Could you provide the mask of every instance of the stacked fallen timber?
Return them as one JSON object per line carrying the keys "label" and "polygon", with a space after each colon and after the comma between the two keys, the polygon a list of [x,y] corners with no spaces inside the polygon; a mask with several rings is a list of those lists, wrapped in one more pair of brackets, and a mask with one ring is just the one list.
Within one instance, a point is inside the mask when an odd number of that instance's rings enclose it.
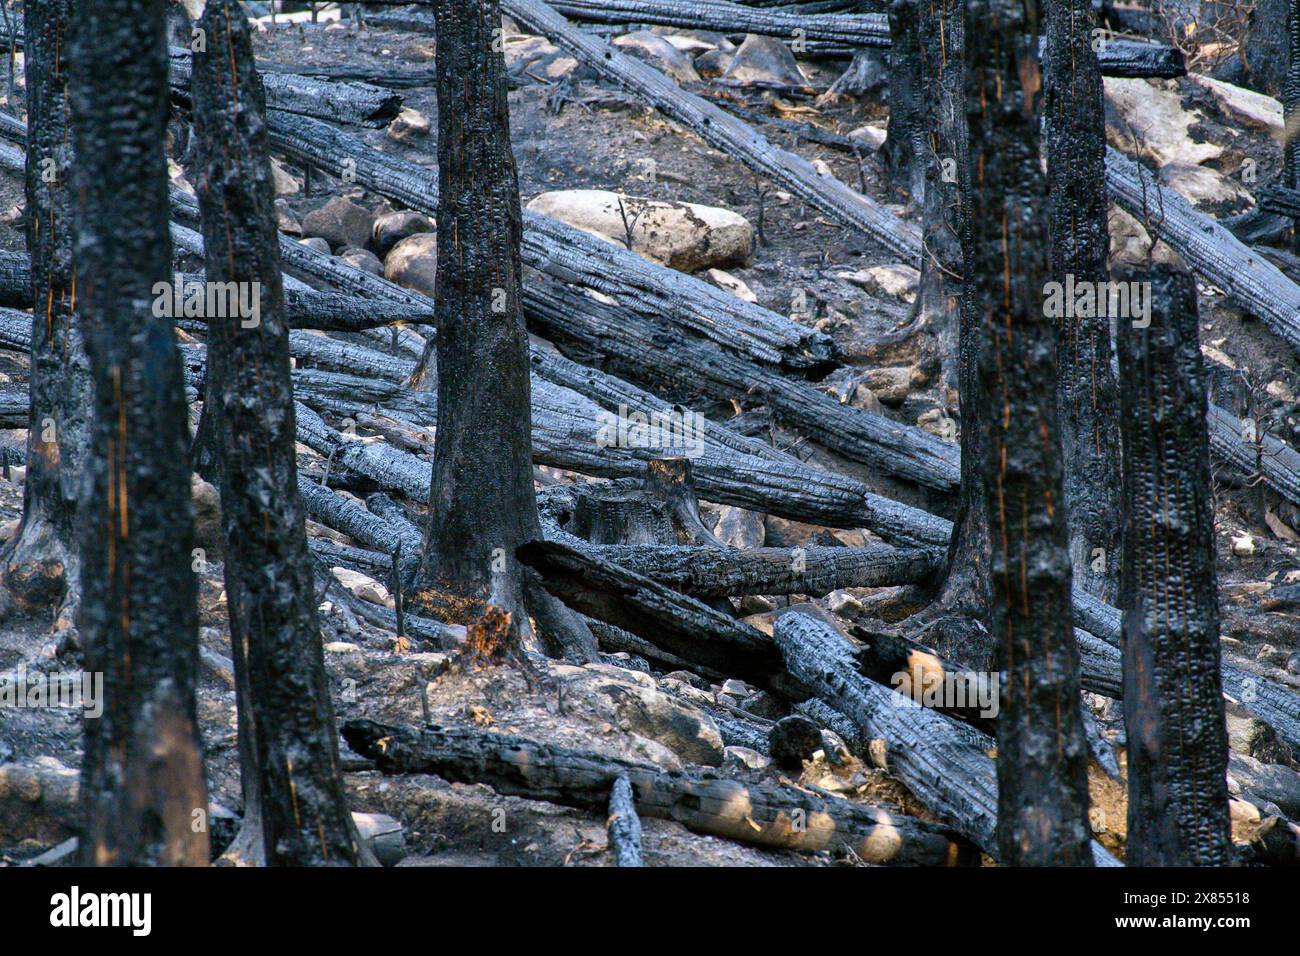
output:
{"label": "stacked fallen timber", "polygon": [[[535,212],[524,210],[524,232],[521,250],[524,264],[616,297],[627,309],[643,315],[660,315],[677,328],[772,365],[800,369],[821,367],[834,359],[834,349],[828,337],[699,280],[651,262],[630,251]],[[272,146],[295,159],[341,176],[346,168],[355,182],[381,195],[429,215],[437,215],[438,172],[401,161],[328,124],[273,110],[268,112]]]}
{"label": "stacked fallen timber", "polygon": [[738,676],[757,687],[799,700],[810,695],[800,683],[790,679],[771,640],[755,628],[650,579],[629,572],[562,543],[534,541],[518,549],[519,561],[539,572],[546,590],[580,613],[635,633],[667,652],[722,673]]}
{"label": "stacked fallen timber", "polygon": [[[1279,683],[1246,671],[1225,661],[1220,667],[1224,695],[1240,704],[1274,729],[1283,740],[1300,756],[1300,695]],[[1122,620],[1120,611],[1076,590],[1073,599],[1076,626],[1086,630],[1115,649],[1122,648]]]}
{"label": "stacked fallen timber", "polygon": [[[951,533],[951,522],[870,492],[856,479],[811,467],[787,456],[751,455],[712,439],[705,431],[703,454],[693,460],[697,486],[707,500],[806,522],[842,527],[869,529],[889,542],[904,545],[944,545]],[[436,425],[436,395],[411,390],[399,384],[410,365],[403,361],[360,346],[296,332],[289,341],[294,355],[362,374],[331,373],[318,369],[299,369],[294,372],[294,390],[300,401],[344,418],[375,407],[423,426]],[[533,450],[535,462],[600,477],[615,478],[643,475],[646,461],[665,454],[653,448],[617,447],[601,436],[603,412],[599,404],[535,374],[533,378]],[[428,469],[416,456],[390,448],[383,452],[351,449],[352,441],[339,462],[419,501],[427,500]],[[0,342],[5,332],[0,312]]]}
{"label": "stacked fallen timber", "polygon": [[806,851],[850,850],[865,862],[881,865],[975,865],[979,855],[950,830],[896,813],[835,798],[824,798],[792,786],[748,784],[707,773],[667,772],[642,764],[500,734],[465,729],[399,728],[364,720],[350,720],[340,730],[353,751],[373,759],[380,770],[390,774],[429,773],[453,782],[485,783],[501,793],[587,809],[605,808],[615,781],[626,776],[634,794],[636,811],[643,817],[673,820],[694,831],[765,847]]}
{"label": "stacked fallen timber", "polygon": [[1181,256],[1191,269],[1224,290],[1294,348],[1300,349],[1300,288],[1263,257],[1253,251],[1212,218],[1198,212],[1180,193],[1159,183],[1154,175],[1110,146],[1106,158],[1106,181],[1112,200],[1144,224],[1153,239],[1160,239]]}
{"label": "stacked fallen timber", "polygon": [[[737,666],[749,667],[749,677],[761,686],[790,696],[790,684],[771,668],[766,656],[762,663],[737,661],[735,647],[770,644],[767,637],[742,622],[737,622],[676,589],[683,575],[655,567],[652,562],[668,549],[651,546],[594,546],[563,534],[544,543],[533,543],[520,551],[520,559],[540,573],[545,587],[580,613],[635,635],[695,670],[696,663],[715,672],[738,674]],[[896,675],[909,674],[919,683],[926,675],[965,673],[958,665],[943,660],[930,649],[892,633],[860,631],[864,646],[856,652],[860,672],[885,685]],[[1081,631],[1078,639],[1089,648],[1082,654],[1081,679],[1085,689],[1118,698],[1122,685],[1119,652]],[[764,576],[749,593],[781,593],[756,589],[767,585],[771,567],[767,553],[716,550],[717,556],[705,556],[705,566],[745,573],[757,567]],[[711,649],[711,657],[703,658],[688,642],[692,627],[730,650]],[[987,724],[961,707],[953,713],[960,719],[988,729]],[[747,639],[743,642],[732,639],[738,626]],[[806,582],[785,578],[783,588]],[[727,591],[732,586],[715,586],[705,590]],[[886,583],[890,576],[881,574],[881,583]]]}
{"label": "stacked fallen timber", "polygon": [[[858,14],[814,13],[793,9],[763,9],[715,0],[696,0],[690,4],[660,0],[559,0],[551,5],[557,13],[574,20],[612,25],[645,24],[724,33],[750,33],[805,43],[810,52],[849,51],[855,48],[887,48],[891,45],[886,14],[875,13]],[[1171,78],[1186,74],[1185,58],[1180,50],[1163,44],[1133,40],[1108,38],[1097,52],[1103,75],[1125,77]],[[433,30],[433,16],[408,12],[384,21],[399,28]]]}
{"label": "stacked fallen timber", "polygon": [[[986,750],[971,744],[969,734],[946,716],[924,707],[898,706],[897,694],[859,674],[851,645],[826,623],[807,615],[791,613],[778,618],[773,635],[791,675],[806,684],[827,705],[851,718],[870,738],[886,741],[888,766],[922,803],[991,855],[996,855],[997,784],[994,763]],[[1098,865],[1118,865],[1111,855],[1094,841],[1093,858]]]}
{"label": "stacked fallen timber", "polygon": [[[960,481],[959,448],[917,428],[843,404],[805,382],[790,379],[740,355],[733,354],[706,341],[673,338],[670,330],[650,316],[629,322],[624,311],[555,282],[536,281],[525,287],[525,314],[530,326],[543,333],[587,347],[618,363],[621,369],[640,372],[661,381],[701,391],[712,397],[728,400],[766,403],[778,421],[846,457],[925,486],[943,490],[955,490]],[[657,356],[651,368],[643,358],[649,353]]]}

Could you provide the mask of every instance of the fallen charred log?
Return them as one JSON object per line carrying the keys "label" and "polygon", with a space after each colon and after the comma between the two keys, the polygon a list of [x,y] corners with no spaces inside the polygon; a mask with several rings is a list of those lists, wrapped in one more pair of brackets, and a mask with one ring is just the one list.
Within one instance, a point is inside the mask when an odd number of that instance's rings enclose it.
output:
{"label": "fallen charred log", "polygon": [[796,699],[807,695],[797,683],[790,680],[769,637],[747,624],[728,617],[697,600],[590,554],[560,543],[536,541],[520,547],[517,557],[540,574],[546,589],[577,611],[627,630],[677,656],[741,678],[755,685]]}
{"label": "fallen charred log", "polygon": [[971,865],[979,855],[948,829],[916,821],[904,815],[833,798],[824,799],[794,787],[746,784],[723,777],[690,773],[669,773],[650,766],[511,736],[458,729],[413,729],[388,726],[365,720],[351,720],[344,724],[342,734],[353,750],[374,760],[381,771],[392,774],[431,773],[453,782],[484,783],[505,794],[593,809],[606,807],[612,785],[621,777],[626,777],[635,796],[635,808],[642,816],[675,820],[690,829],[761,846],[808,851],[850,849],[864,861],[882,865]]}
{"label": "fallen charred log", "polygon": [[[773,635],[792,676],[806,684],[827,705],[851,718],[868,736],[886,741],[888,766],[925,805],[986,852],[996,856],[997,782],[990,737],[981,746],[971,742],[971,731],[928,707],[899,705],[900,696],[860,674],[851,645],[825,623],[804,614],[790,613],[778,618]],[[1092,842],[1093,859],[1097,865],[1117,865],[1117,861],[1096,842]]]}
{"label": "fallen charred log", "polygon": [[621,774],[615,780],[611,788],[608,806],[607,830],[609,843],[619,867],[639,867],[643,865],[641,842],[641,824],[637,814],[631,782],[626,774]]}
{"label": "fallen charred log", "polygon": [[[402,107],[402,96],[389,90],[365,83],[318,79],[312,76],[280,72],[264,72],[262,76],[268,107],[289,113],[366,127],[383,127],[398,115]],[[187,50],[171,49],[170,54],[170,82],[174,99],[190,109],[190,81],[192,70],[192,54]]]}
{"label": "fallen charred log", "polygon": [[1212,218],[1197,211],[1180,193],[1157,182],[1154,175],[1110,146],[1106,158],[1106,181],[1112,199],[1146,226],[1153,239],[1159,239],[1182,256],[1190,268],[1224,290],[1294,348],[1300,350],[1300,289],[1272,264],[1246,246]]}

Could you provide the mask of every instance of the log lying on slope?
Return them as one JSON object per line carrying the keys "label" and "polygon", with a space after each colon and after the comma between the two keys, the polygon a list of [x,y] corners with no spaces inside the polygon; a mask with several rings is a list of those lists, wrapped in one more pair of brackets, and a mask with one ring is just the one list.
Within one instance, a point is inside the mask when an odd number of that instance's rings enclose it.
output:
{"label": "log lying on slope", "polygon": [[636,809],[631,783],[626,774],[618,776],[611,788],[608,809],[607,831],[609,844],[614,853],[617,867],[639,867],[643,865],[641,841],[641,825]]}
{"label": "log lying on slope", "polygon": [[[677,336],[651,316],[630,321],[622,310],[558,283],[538,280],[525,287],[525,313],[529,326],[563,341],[578,343],[617,362],[621,370],[629,370],[726,400],[766,403],[780,422],[844,456],[883,471],[940,490],[955,490],[960,481],[959,448],[914,426],[903,425],[880,415],[842,404],[807,383],[796,381],[709,342]],[[655,355],[652,365],[645,363],[645,355]]]}
{"label": "log lying on slope", "polygon": [[[706,442],[704,453],[693,461],[697,489],[707,500],[806,522],[839,527],[869,529],[891,543],[906,546],[943,545],[951,533],[951,522],[870,492],[856,479],[801,464],[741,454]],[[535,377],[533,381],[533,461],[602,478],[643,477],[646,461],[664,455],[655,449],[604,447],[597,441],[600,409],[567,390]],[[376,406],[421,425],[436,424],[436,397],[374,378],[304,369],[294,370],[295,391],[301,401],[349,417],[366,406]],[[427,501],[427,466],[413,456],[391,449],[380,454],[351,453],[348,466],[391,489],[413,492],[413,501]],[[413,488],[422,467],[425,471],[425,488]]]}
{"label": "log lying on slope", "polygon": [[0,252],[0,305],[15,308],[24,308],[31,307],[33,294],[31,280],[30,257],[22,253]]}
{"label": "log lying on slope", "polygon": [[811,851],[850,849],[868,863],[883,865],[973,865],[979,856],[950,830],[894,813],[840,799],[819,797],[796,787],[748,784],[707,773],[669,772],[596,753],[544,744],[518,737],[464,729],[400,728],[363,720],[348,720],[340,730],[351,749],[374,760],[379,769],[388,774],[429,773],[453,782],[486,783],[501,793],[589,809],[605,808],[614,781],[625,775],[635,795],[636,810],[644,817],[674,820],[694,831],[765,847]]}
{"label": "log lying on slope", "polygon": [[747,124],[700,97],[681,88],[652,66],[622,53],[617,47],[578,29],[540,0],[503,0],[502,9],[523,27],[542,35],[608,80],[616,82],[640,99],[763,176],[771,178],[837,222],[860,231],[885,248],[911,262],[919,262],[921,242],[919,230],[833,177],[820,177],[808,160],[773,145]]}
{"label": "log lying on slope", "polygon": [[889,586],[922,582],[939,569],[945,556],[940,548],[897,548],[886,546],[846,547],[766,548],[735,550],[704,546],[641,545],[588,546],[603,559],[694,597],[717,597],[759,594],[802,594],[819,597],[841,588]]}
{"label": "log lying on slope", "polygon": [[[826,704],[853,719],[870,737],[886,740],[888,766],[920,801],[990,855],[996,855],[997,783],[994,762],[987,752],[969,743],[969,731],[959,730],[949,717],[924,707],[898,706],[898,695],[859,674],[850,644],[825,623],[807,615],[791,613],[778,618],[773,636],[792,675],[810,687]],[[1094,861],[1099,865],[1118,865],[1114,858],[1094,841]]]}
{"label": "log lying on slope", "polygon": [[7,386],[0,389],[0,428],[7,429],[27,428],[29,424],[29,411],[30,405],[28,389],[24,386]]}
{"label": "log lying on slope", "polygon": [[[682,3],[663,0],[560,0],[552,5],[557,13],[578,21],[618,25],[645,24],[732,33],[744,32],[806,42],[813,53],[813,44],[829,45],[841,49],[890,47],[890,38],[885,14],[808,13],[797,9],[763,9],[711,0]],[[1123,39],[1108,39],[1097,55],[1104,75],[1126,77],[1172,78],[1186,74],[1184,55],[1176,48],[1162,44]],[[399,27],[433,29],[432,17],[407,13],[390,21]]]}
{"label": "log lying on slope", "polygon": [[1219,457],[1251,476],[1261,475],[1266,485],[1293,503],[1300,506],[1300,454],[1289,445],[1271,436],[1265,436],[1254,442],[1247,441],[1247,426],[1240,419],[1218,406],[1210,405],[1207,416],[1211,449]]}
{"label": "log lying on slope", "polygon": [[[597,238],[558,221],[525,209],[521,252],[524,264],[589,286],[619,299],[630,312],[660,316],[679,328],[766,363],[798,369],[821,367],[835,358],[830,338],[709,284],[654,263],[615,244]],[[341,176],[345,164],[356,182],[377,193],[428,215],[437,215],[438,171],[401,161],[328,124],[274,110],[268,110],[272,145],[293,158]]]}
{"label": "log lying on slope", "polygon": [[[1224,695],[1237,702],[1273,728],[1300,757],[1300,694],[1274,681],[1258,676],[1225,661],[1221,666],[1221,676]],[[1073,596],[1075,623],[1117,650],[1122,647],[1121,612],[1077,590]]]}
{"label": "log lying on slope", "polygon": [[[650,263],[635,254],[525,209],[524,262],[538,269],[617,297],[618,306],[604,306],[598,314],[610,317],[610,329],[670,325],[676,332],[654,348],[691,350],[700,339],[679,334],[683,330],[712,341],[720,355],[710,361],[709,350],[690,362],[693,369],[715,365],[729,397],[742,397],[755,389],[780,395],[782,412],[814,437],[847,456],[916,482],[945,490],[955,488],[959,478],[956,448],[913,426],[901,425],[881,415],[842,405],[814,389],[768,374],[767,364],[800,367],[820,364],[831,356],[825,337],[700,281]],[[356,180],[376,192],[431,214],[436,214],[437,174],[399,161],[330,126],[272,112],[272,143],[290,154],[338,172],[349,158],[355,165]],[[524,287],[525,315],[554,312],[564,293],[543,290],[533,281]],[[363,278],[346,276],[355,291],[413,301],[417,293],[392,291],[385,280],[354,269]],[[576,321],[600,304],[583,296],[574,309]],[[645,351],[635,361],[643,365]],[[303,252],[288,250],[301,259]]]}
{"label": "log lying on slope", "polygon": [[773,642],[760,631],[658,583],[560,543],[535,541],[518,548],[518,559],[541,574],[545,588],[578,612],[632,632],[671,654],[741,678],[759,687],[799,699],[809,695],[798,682],[789,680]]}
{"label": "log lying on slope", "polygon": [[1106,180],[1112,200],[1144,224],[1152,235],[1181,255],[1191,269],[1224,290],[1294,348],[1300,350],[1300,288],[1263,257],[1254,252],[1213,219],[1199,212],[1179,192],[1159,184],[1153,175],[1112,147],[1107,147]]}
{"label": "log lying on slope", "polygon": [[[311,76],[280,72],[263,72],[263,82],[268,107],[291,113],[342,123],[375,128],[385,126],[401,112],[403,99],[401,95],[387,89],[365,83],[322,80]],[[187,50],[173,48],[170,52],[170,82],[174,97],[188,107],[190,101],[190,80],[192,72],[192,54]]]}

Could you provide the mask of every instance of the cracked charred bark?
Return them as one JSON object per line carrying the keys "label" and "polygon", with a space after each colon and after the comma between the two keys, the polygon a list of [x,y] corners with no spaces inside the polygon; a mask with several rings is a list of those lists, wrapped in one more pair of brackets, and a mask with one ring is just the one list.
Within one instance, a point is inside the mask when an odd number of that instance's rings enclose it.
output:
{"label": "cracked charred bark", "polygon": [[31,341],[27,463],[22,524],[3,556],[4,595],[16,609],[26,612],[47,609],[65,596],[70,606],[76,603],[80,590],[76,530],[77,502],[82,464],[87,448],[91,380],[79,322],[73,316],[75,285],[69,229],[68,168],[72,157],[68,131],[65,68],[71,5],[67,0],[51,0],[28,10],[26,17],[26,75],[29,130],[26,171],[27,239],[32,265],[27,303],[34,306]]}
{"label": "cracked charred bark", "polygon": [[921,12],[919,0],[893,0],[889,7],[888,18],[891,41],[889,56],[890,68],[888,136],[882,149],[888,169],[895,182],[906,190],[913,201],[922,202],[925,185],[922,157],[924,149],[924,81],[919,33]]}
{"label": "cracked charred bark", "polygon": [[428,525],[416,583],[420,602],[441,608],[447,619],[464,624],[478,618],[488,603],[512,614],[508,651],[518,651],[531,632],[523,601],[523,581],[515,550],[527,541],[541,537],[532,479],[530,420],[530,368],[528,342],[522,315],[520,249],[522,225],[515,166],[510,144],[504,55],[494,49],[493,32],[499,22],[498,1],[442,0],[437,4],[438,150],[439,182],[437,293],[437,424]]}
{"label": "cracked charred bark", "polygon": [[975,425],[984,417],[986,404],[977,375],[978,321],[964,288],[969,227],[969,153],[965,111],[964,25],[958,0],[927,0],[919,20],[919,53],[926,82],[923,154],[925,177],[923,215],[924,246],[919,295],[922,325],[937,334],[945,381],[940,388],[955,390],[962,423],[958,507],[944,567],[933,583],[934,599],[907,622],[904,629],[915,639],[932,645],[951,658],[985,670],[992,667],[992,644],[987,627],[989,534],[980,467],[981,430]]}
{"label": "cracked charred bark", "polygon": [[72,20],[68,84],[74,142],[72,195],[76,197],[74,241],[79,298],[94,391],[81,543],[83,596],[78,617],[85,649],[84,670],[104,673],[105,707],[100,719],[86,721],[81,787],[86,826],[80,850],[85,863],[100,865],[206,865],[209,833],[193,823],[208,807],[196,721],[197,615],[195,579],[191,569],[192,521],[186,451],[188,435],[183,374],[170,322],[151,313],[154,284],[171,280],[166,169],[163,148],[167,115],[165,16],[163,0],[85,0]]}
{"label": "cracked charred bark", "polygon": [[258,322],[250,326],[239,316],[209,316],[207,409],[215,409],[213,443],[219,457],[224,539],[224,569],[238,701],[241,774],[245,800],[244,853],[272,865],[337,865],[370,862],[348,812],[338,762],[337,740],[316,612],[315,585],[297,482],[294,409],[262,85],[254,65],[250,28],[242,10],[230,0],[210,0],[197,26],[208,36],[207,51],[194,54],[192,79],[200,208],[208,283],[260,283]]}
{"label": "cracked charred bark", "polygon": [[970,288],[982,328],[978,377],[992,407],[966,426],[984,429],[982,464],[992,548],[991,629],[1006,674],[998,720],[998,847],[1003,865],[1087,865],[1089,858],[1087,751],[1080,711],[1079,657],[1071,625],[1071,575],[1062,492],[1062,467],[1055,399],[1055,336],[1042,307],[1042,288],[1049,269],[1045,208],[1046,185],[1039,161],[1041,75],[1034,42],[1039,20],[1038,4],[1008,0],[979,0],[966,7],[967,98],[972,171]]}
{"label": "cracked charred bark", "polygon": [[[1046,8],[1045,111],[1049,229],[1052,246],[1051,280],[1064,284],[1071,275],[1077,285],[1105,282],[1109,244],[1105,179],[1105,132],[1101,74],[1092,45],[1092,0],[1047,0]],[[1071,464],[1065,472],[1065,496],[1070,532],[1070,553],[1076,586],[1111,604],[1117,599],[1120,544],[1120,468],[1116,381],[1113,368],[1109,318],[1099,302],[1093,316],[1068,316],[1066,308],[1056,317],[1058,370],[1057,398],[1062,454]]]}
{"label": "cracked charred bark", "polygon": [[1161,266],[1152,275],[1152,316],[1147,329],[1122,321],[1118,327],[1123,445],[1125,535],[1122,573],[1124,712],[1128,743],[1128,817],[1127,858],[1129,865],[1228,865],[1231,859],[1226,776],[1228,751],[1222,689],[1206,404],[1206,377],[1198,342],[1196,287],[1192,275]]}
{"label": "cracked charred bark", "polygon": [[[1300,188],[1300,140],[1297,136],[1297,124],[1300,120],[1296,113],[1300,108],[1300,0],[1289,0],[1287,16],[1287,67],[1282,88],[1284,117],[1283,184],[1292,189]],[[1300,228],[1296,228],[1292,240],[1293,249],[1300,252]]]}

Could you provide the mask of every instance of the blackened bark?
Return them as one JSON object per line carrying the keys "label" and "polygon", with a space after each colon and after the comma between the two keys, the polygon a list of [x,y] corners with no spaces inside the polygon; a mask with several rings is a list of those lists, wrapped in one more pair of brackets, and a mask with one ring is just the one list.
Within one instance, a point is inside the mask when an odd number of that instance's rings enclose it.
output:
{"label": "blackened bark", "polygon": [[1227,865],[1231,859],[1226,774],[1228,751],[1222,690],[1206,404],[1206,376],[1199,347],[1196,286],[1192,275],[1161,266],[1150,276],[1152,305],[1149,328],[1137,328],[1128,320],[1118,325],[1124,468],[1123,639],[1124,713],[1128,744],[1128,815],[1127,860],[1130,865]]}
{"label": "blackened bark", "polygon": [[91,380],[79,322],[72,315],[75,287],[69,228],[68,170],[71,160],[65,84],[68,35],[72,6],[68,0],[49,0],[27,10],[25,46],[29,135],[26,170],[27,240],[32,262],[31,283],[32,324],[27,462],[22,525],[4,554],[4,589],[16,608],[27,612],[51,607],[65,594],[74,605],[79,591],[76,521],[79,484],[88,438]]}
{"label": "blackened bark", "polygon": [[906,626],[911,635],[973,668],[988,670],[994,666],[992,641],[988,629],[990,542],[981,467],[982,436],[978,423],[986,416],[987,400],[977,374],[979,318],[965,289],[969,237],[970,169],[965,99],[964,24],[959,0],[925,0],[919,22],[919,53],[925,78],[922,157],[925,169],[920,305],[922,320],[938,336],[946,404],[954,392],[962,424],[958,505],[944,569],[936,582],[935,599]]}
{"label": "blackened bark", "polygon": [[74,252],[78,266],[78,302],[95,389],[81,539],[83,597],[79,615],[87,672],[103,672],[106,701],[102,718],[87,721],[81,788],[87,827],[81,846],[84,863],[100,865],[202,865],[208,862],[208,830],[194,825],[208,811],[193,696],[197,664],[197,605],[191,554],[193,533],[186,451],[188,435],[183,373],[169,320],[153,316],[154,286],[171,278],[166,165],[163,150],[167,116],[165,13],[163,0],[85,0],[73,18],[68,83],[74,144],[72,194],[75,198]]}
{"label": "blackened bark", "polygon": [[492,41],[500,20],[498,1],[440,0],[437,5],[439,160],[437,395],[438,415],[428,524],[417,582],[424,600],[462,624],[476,618],[487,603],[513,614],[511,641],[525,638],[530,630],[522,599],[522,579],[515,548],[541,535],[532,480],[528,342],[522,316],[520,248],[522,225],[515,166],[510,141],[504,56]]}
{"label": "blackened bark", "polygon": [[923,127],[925,84],[922,68],[919,33],[922,0],[893,0],[889,7],[890,54],[889,121],[888,135],[883,150],[892,179],[907,190],[913,201],[920,202],[924,196],[925,178],[922,163],[925,132]]}
{"label": "blackened bark", "polygon": [[983,329],[978,376],[991,406],[980,420],[965,423],[983,430],[983,474],[992,545],[991,629],[1006,674],[998,720],[998,847],[1003,865],[1086,865],[1089,860],[1087,751],[1080,713],[1078,652],[1071,628],[1071,576],[1062,492],[1062,464],[1057,430],[1054,331],[1042,308],[1042,289],[1049,270],[1046,221],[1046,184],[1039,164],[1040,72],[1035,46],[1039,5],[1011,0],[979,0],[968,5],[966,25],[967,93],[972,171],[971,290]]}
{"label": "blackened bark", "polygon": [[[1283,179],[1284,185],[1292,189],[1300,188],[1300,139],[1297,135],[1297,125],[1300,121],[1300,0],[1289,0],[1287,16],[1288,60],[1282,91],[1284,115]],[[1293,248],[1300,252],[1300,226],[1296,226],[1293,238]]]}
{"label": "blackened bark", "polygon": [[1246,86],[1271,95],[1278,95],[1285,81],[1288,69],[1287,60],[1288,53],[1287,32],[1289,9],[1293,5],[1292,0],[1256,0],[1249,15],[1247,35],[1242,51],[1246,74]]}
{"label": "blackened bark", "polygon": [[[1051,279],[1064,285],[1072,275],[1076,287],[1106,281],[1109,244],[1105,182],[1105,130],[1101,75],[1092,45],[1092,0],[1047,0],[1046,7],[1045,111],[1049,229],[1052,246]],[[1117,598],[1120,545],[1120,454],[1117,421],[1117,385],[1112,363],[1110,323],[1105,310],[1097,307],[1095,316],[1057,316],[1058,408],[1062,453],[1071,466],[1065,471],[1065,494],[1070,534],[1070,554],[1076,586],[1110,604]]]}
{"label": "blackened bark", "polygon": [[205,419],[213,424],[213,443],[219,454],[224,543],[224,569],[239,706],[241,767],[245,801],[259,811],[266,862],[272,865],[355,865],[366,857],[347,808],[338,762],[336,734],[317,617],[313,568],[307,547],[294,450],[296,429],[263,90],[255,65],[249,25],[242,9],[232,0],[209,0],[197,26],[206,38],[206,52],[194,53],[192,82],[200,206],[207,282],[248,285],[258,316],[210,316]]}

